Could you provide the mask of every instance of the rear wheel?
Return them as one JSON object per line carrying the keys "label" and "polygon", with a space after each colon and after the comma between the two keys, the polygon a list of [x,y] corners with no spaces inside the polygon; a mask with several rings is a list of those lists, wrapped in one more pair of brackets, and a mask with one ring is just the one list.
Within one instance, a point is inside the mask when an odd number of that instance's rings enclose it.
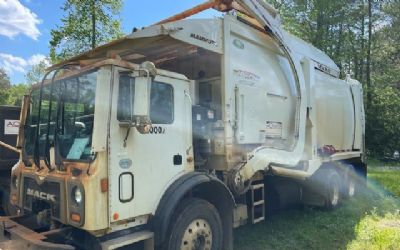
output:
{"label": "rear wheel", "polygon": [[329,168],[323,170],[324,172],[323,176],[326,176],[326,183],[324,192],[325,206],[326,209],[333,209],[339,206],[341,198],[341,182],[339,174],[333,169]]}
{"label": "rear wheel", "polygon": [[343,191],[342,191],[344,199],[345,198],[351,198],[355,195],[356,191],[356,186],[357,188],[356,181],[356,173],[353,167],[351,166],[347,166],[345,180],[343,184]]}
{"label": "rear wheel", "polygon": [[168,250],[217,250],[222,249],[222,242],[223,236],[221,219],[217,210],[212,204],[204,200],[192,198],[181,203],[180,208],[177,210],[170,226],[170,232],[168,241],[166,245]]}

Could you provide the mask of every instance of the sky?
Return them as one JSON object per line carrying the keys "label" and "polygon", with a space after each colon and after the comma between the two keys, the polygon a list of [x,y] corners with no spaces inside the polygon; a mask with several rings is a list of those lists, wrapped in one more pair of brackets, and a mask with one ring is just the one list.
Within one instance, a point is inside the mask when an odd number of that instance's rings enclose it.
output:
{"label": "sky", "polygon": [[[12,84],[24,83],[27,71],[34,65],[37,64],[48,56],[49,52],[50,31],[61,25],[61,18],[66,14],[60,9],[66,0],[0,0],[0,67],[4,68],[9,76]],[[122,20],[122,29],[125,34],[129,34],[134,27],[141,28],[190,8],[205,1],[205,0],[124,0],[124,4],[120,16]],[[205,18],[219,15],[214,11],[206,11],[195,16],[195,18]]]}

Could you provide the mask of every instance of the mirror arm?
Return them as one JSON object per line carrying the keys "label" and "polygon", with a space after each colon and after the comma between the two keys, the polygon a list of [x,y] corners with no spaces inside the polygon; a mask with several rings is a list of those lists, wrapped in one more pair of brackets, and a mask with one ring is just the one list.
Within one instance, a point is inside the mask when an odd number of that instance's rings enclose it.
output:
{"label": "mirror arm", "polygon": [[133,124],[132,125],[132,121],[129,122],[129,123],[125,137],[123,141],[123,146],[125,149],[127,142],[127,140],[129,136],[131,128]]}

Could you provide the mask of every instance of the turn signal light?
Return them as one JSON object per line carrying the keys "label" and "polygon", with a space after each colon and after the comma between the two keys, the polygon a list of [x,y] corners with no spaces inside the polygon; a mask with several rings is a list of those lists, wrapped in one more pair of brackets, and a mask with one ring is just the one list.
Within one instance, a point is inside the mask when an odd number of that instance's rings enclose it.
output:
{"label": "turn signal light", "polygon": [[114,213],[113,216],[114,221],[118,220],[119,216],[119,214],[118,213]]}
{"label": "turn signal light", "polygon": [[81,218],[79,214],[75,213],[71,213],[71,220],[76,222],[80,222]]}

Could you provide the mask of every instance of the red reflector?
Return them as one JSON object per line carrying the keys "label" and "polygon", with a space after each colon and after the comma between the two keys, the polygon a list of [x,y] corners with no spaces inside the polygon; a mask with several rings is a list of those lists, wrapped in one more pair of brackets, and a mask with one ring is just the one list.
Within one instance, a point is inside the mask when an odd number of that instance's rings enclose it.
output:
{"label": "red reflector", "polygon": [[76,222],[80,222],[81,218],[79,214],[75,213],[71,213],[71,220]]}
{"label": "red reflector", "polygon": [[119,215],[118,213],[114,213],[113,215],[113,219],[116,221],[117,219],[118,221]]}
{"label": "red reflector", "polygon": [[106,178],[104,178],[100,180],[101,184],[101,192],[103,192],[103,193],[108,191],[108,179]]}

